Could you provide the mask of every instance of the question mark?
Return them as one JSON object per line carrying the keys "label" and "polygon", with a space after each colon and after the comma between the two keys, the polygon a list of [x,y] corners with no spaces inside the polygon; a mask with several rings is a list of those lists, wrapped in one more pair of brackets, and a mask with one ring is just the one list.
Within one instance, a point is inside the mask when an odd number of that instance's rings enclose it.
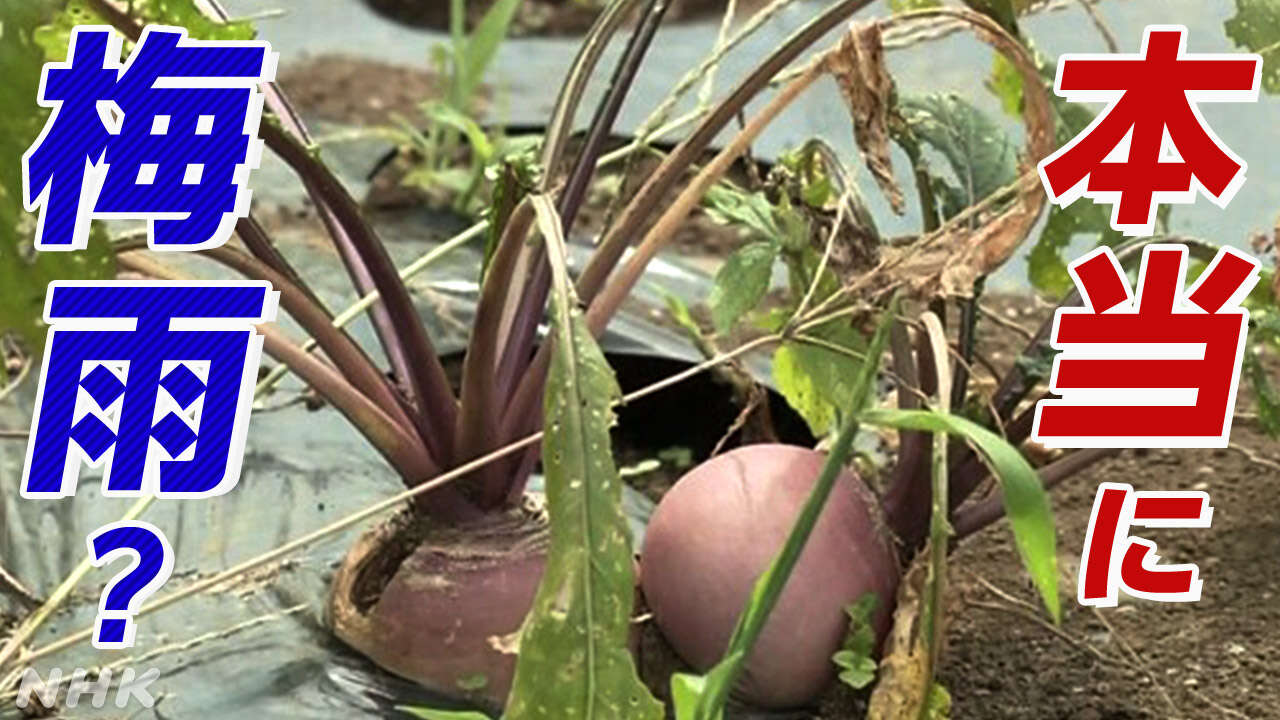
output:
{"label": "question mark", "polygon": [[87,538],[89,554],[94,566],[101,568],[126,555],[133,558],[132,564],[112,579],[104,588],[96,621],[92,645],[99,649],[120,649],[133,647],[137,628],[133,618],[142,603],[164,585],[171,575],[174,564],[174,553],[168,541],[158,528],[148,523],[138,521],[128,522],[121,521],[104,526]]}

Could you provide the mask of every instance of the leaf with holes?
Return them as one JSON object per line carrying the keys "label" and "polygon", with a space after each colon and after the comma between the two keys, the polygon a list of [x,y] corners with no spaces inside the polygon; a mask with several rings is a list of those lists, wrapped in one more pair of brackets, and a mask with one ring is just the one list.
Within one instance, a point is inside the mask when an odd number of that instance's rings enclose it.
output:
{"label": "leaf with holes", "polygon": [[1262,59],[1262,86],[1269,93],[1280,93],[1280,3],[1276,0],[1236,0],[1236,14],[1224,22],[1225,33],[1238,47],[1261,54]]}
{"label": "leaf with holes", "polygon": [[521,634],[520,651],[505,720],[561,720],[569,716],[583,720],[661,720],[664,709],[639,680],[628,648],[634,592],[630,533],[621,503],[621,482],[611,452],[612,403],[621,395],[615,378],[583,318],[569,278],[559,217],[547,196],[532,197],[553,277],[552,318],[553,353],[545,398],[543,457],[551,533],[546,569]]}

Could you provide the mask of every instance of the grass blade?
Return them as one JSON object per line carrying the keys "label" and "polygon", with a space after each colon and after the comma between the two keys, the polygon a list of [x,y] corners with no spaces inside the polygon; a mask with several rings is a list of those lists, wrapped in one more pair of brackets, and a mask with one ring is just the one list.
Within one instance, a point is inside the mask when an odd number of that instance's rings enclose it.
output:
{"label": "grass blade", "polygon": [[497,0],[484,15],[472,33],[462,45],[459,68],[455,68],[458,97],[463,103],[472,96],[479,87],[488,68],[492,62],[500,45],[505,38],[509,27],[521,0]]}
{"label": "grass blade", "polygon": [[1019,554],[1049,613],[1056,621],[1060,619],[1061,611],[1057,582],[1056,542],[1053,517],[1049,499],[1036,472],[1018,450],[996,434],[962,417],[933,411],[879,408],[866,411],[861,419],[869,424],[899,429],[949,433],[963,438],[974,447],[998,479],[1003,490],[1004,501]]}
{"label": "grass blade", "polygon": [[[886,346],[890,327],[896,314],[896,298],[884,314],[868,349],[867,356],[855,379],[850,408],[828,454],[826,461],[782,548],[769,567],[758,579],[730,640],[723,659],[699,681],[689,676],[673,677],[673,694],[677,699],[677,717],[693,720],[721,720],[730,692],[768,618],[778,601],[843,467],[851,452],[860,417],[872,394],[881,356]],[[694,703],[691,711],[688,703]]]}

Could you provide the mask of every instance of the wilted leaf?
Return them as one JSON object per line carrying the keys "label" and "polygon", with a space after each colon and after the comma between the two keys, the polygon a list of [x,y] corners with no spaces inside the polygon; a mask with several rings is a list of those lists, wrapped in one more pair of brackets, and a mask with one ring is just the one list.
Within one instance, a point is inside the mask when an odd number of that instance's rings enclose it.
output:
{"label": "wilted leaf", "polygon": [[[1073,287],[1067,270],[1068,260],[1064,253],[1076,236],[1090,236],[1100,244],[1109,244],[1123,237],[1110,226],[1110,207],[1082,201],[1066,207],[1050,206],[1047,220],[1038,239],[1028,254],[1028,279],[1034,288],[1052,297],[1061,297]],[[1016,115],[1022,111],[1023,85],[1022,73],[1004,56],[997,53],[986,87],[1000,99],[1005,112]],[[1050,98],[1054,122],[1056,145],[1066,144],[1093,121],[1095,115],[1086,105],[1070,102],[1055,95]],[[1055,71],[1052,63],[1041,60],[1039,66],[1040,74],[1046,83],[1051,82]]]}
{"label": "wilted leaf", "polygon": [[888,122],[894,87],[893,81],[885,65],[880,22],[872,22],[856,25],[844,36],[837,50],[826,55],[826,68],[835,78],[853,119],[855,139],[869,169],[895,212],[901,214],[906,210],[903,192],[893,176],[889,138]]}
{"label": "wilted leaf", "polygon": [[1280,93],[1280,3],[1275,0],[1236,0],[1236,14],[1224,22],[1225,33],[1237,46],[1253,52],[1259,52],[1262,58],[1262,87],[1269,93]]}
{"label": "wilted leaf", "polygon": [[[914,112],[916,135],[928,133],[937,140],[929,142],[946,156],[972,202],[983,199],[1016,178],[1018,182],[1008,204],[970,217],[953,219],[929,237],[928,249],[919,253],[914,245],[891,249],[905,256],[893,269],[896,277],[918,292],[970,295],[977,279],[995,270],[1013,254],[1035,225],[1046,199],[1032,168],[1054,149],[1054,120],[1048,92],[1032,57],[1024,46],[986,16],[970,11],[952,8],[946,13],[963,19],[973,25],[976,34],[1003,54],[1020,74],[1023,88],[1021,105],[1027,140],[1021,173],[1012,150],[1005,147],[1009,139],[982,141],[985,126],[994,125],[990,119],[963,109],[968,104],[952,96],[932,96],[914,102],[913,111],[903,110],[904,119]],[[981,163],[973,162],[976,158],[988,158]]]}
{"label": "wilted leaf", "polygon": [[632,557],[628,524],[621,505],[621,483],[611,452],[612,403],[620,394],[615,378],[584,321],[567,272],[560,221],[548,197],[533,197],[553,276],[552,321],[553,352],[545,399],[543,458],[551,535],[546,569],[523,629],[513,686],[505,716],[507,720],[561,720],[567,716],[587,720],[661,720],[664,710],[637,677],[628,647],[634,592]]}
{"label": "wilted leaf", "polygon": [[772,274],[773,265],[780,252],[780,245],[775,241],[750,242],[727,257],[717,272],[707,301],[715,328],[721,332],[727,331],[746,313],[758,305],[768,290]]}
{"label": "wilted leaf", "polygon": [[914,560],[900,582],[892,628],[886,641],[884,654],[879,667],[879,681],[871,695],[868,716],[880,720],[919,720],[926,703],[931,682],[928,666],[928,653],[919,643],[919,621],[922,610],[921,601],[927,570],[928,547]]}

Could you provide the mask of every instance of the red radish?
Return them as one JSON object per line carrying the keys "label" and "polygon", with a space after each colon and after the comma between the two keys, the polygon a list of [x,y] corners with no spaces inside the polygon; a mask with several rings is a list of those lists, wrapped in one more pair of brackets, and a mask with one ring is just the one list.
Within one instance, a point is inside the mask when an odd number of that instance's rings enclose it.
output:
{"label": "red radish", "polygon": [[[662,498],[647,528],[641,560],[641,584],[647,602],[663,635],[686,661],[703,672],[719,661],[755,582],[781,548],[827,457],[807,448],[774,444],[744,446],[716,457],[691,470]],[[875,498],[855,474],[843,471],[785,589],[751,655],[735,692],[741,699],[766,708],[798,707],[816,698],[834,676],[833,654],[839,649],[849,624],[844,608],[870,591],[879,599],[874,621],[879,638],[887,632],[899,574],[898,560]]]}
{"label": "red radish", "polygon": [[445,695],[466,699],[489,709],[500,708],[509,691],[515,666],[514,637],[529,610],[545,566],[548,534],[545,522],[518,509],[504,513],[493,513],[461,526],[431,526],[424,536],[405,527],[409,518],[402,516],[366,532],[349,552],[335,576],[328,610],[330,623],[339,638],[383,668]]}

